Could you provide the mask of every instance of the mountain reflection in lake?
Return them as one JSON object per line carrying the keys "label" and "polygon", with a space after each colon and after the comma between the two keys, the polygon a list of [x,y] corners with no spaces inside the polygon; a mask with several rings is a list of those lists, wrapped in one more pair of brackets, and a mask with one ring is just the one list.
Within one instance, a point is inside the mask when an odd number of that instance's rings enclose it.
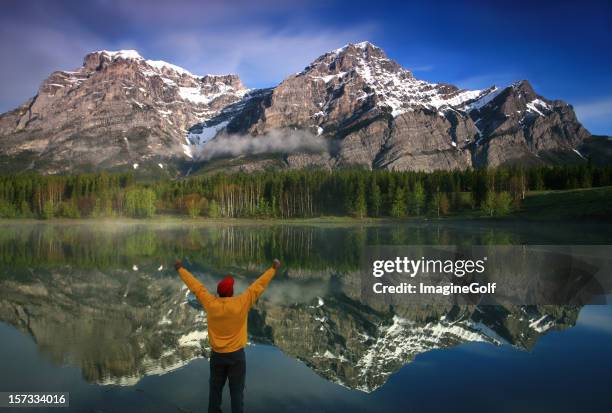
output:
{"label": "mountain reflection in lake", "polygon": [[[574,393],[557,394],[553,407],[548,393],[538,394],[517,376],[526,373],[545,388],[565,386],[559,374],[589,379],[589,394],[610,383],[612,313],[609,306],[580,308],[575,306],[412,306],[373,309],[360,302],[360,254],[364,245],[441,244],[475,245],[490,244],[608,244],[612,237],[610,227],[536,224],[523,225],[470,223],[383,225],[269,225],[109,224],[88,222],[72,224],[4,223],[0,227],[0,308],[2,359],[0,390],[30,391],[39,390],[71,391],[71,410],[130,411],[134,410],[165,411],[172,409],[200,410],[206,404],[208,346],[205,313],[189,304],[187,292],[171,266],[175,257],[183,257],[189,267],[211,288],[227,272],[237,275],[236,291],[241,291],[278,255],[284,269],[251,313],[249,320],[250,341],[256,345],[249,348],[247,400],[252,410],[376,410],[383,407],[402,411],[408,405],[420,411],[471,410],[487,405],[500,412],[497,402],[506,401],[501,390],[492,388],[482,400],[467,398],[478,389],[488,389],[492,385],[479,380],[495,377],[522,401],[534,400],[532,405],[517,404],[521,411],[564,411],[582,399]],[[591,406],[612,401],[606,392],[584,400]],[[572,364],[557,354],[586,347],[588,341],[591,350],[571,355]],[[450,395],[447,401],[439,400],[429,384]],[[450,367],[464,369],[460,378]]]}

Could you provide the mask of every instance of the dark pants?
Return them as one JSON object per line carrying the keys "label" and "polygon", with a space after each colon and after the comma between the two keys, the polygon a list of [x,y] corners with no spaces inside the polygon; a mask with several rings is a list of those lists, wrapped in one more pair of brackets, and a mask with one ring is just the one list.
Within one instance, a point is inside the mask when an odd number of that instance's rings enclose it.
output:
{"label": "dark pants", "polygon": [[209,405],[208,409],[209,413],[216,413],[221,412],[222,393],[226,380],[229,379],[229,388],[230,390],[232,413],[241,413],[244,409],[243,396],[245,384],[246,368],[246,361],[244,349],[241,349],[230,353],[220,353],[212,352],[210,362],[209,401]]}

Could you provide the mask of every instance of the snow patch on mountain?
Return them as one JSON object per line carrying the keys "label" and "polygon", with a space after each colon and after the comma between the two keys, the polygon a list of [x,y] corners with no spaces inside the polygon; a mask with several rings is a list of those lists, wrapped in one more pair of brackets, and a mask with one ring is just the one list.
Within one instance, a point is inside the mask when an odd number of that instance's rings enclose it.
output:
{"label": "snow patch on mountain", "polygon": [[196,78],[201,77],[193,74],[187,70],[179,66],[160,60],[146,60],[135,50],[122,50],[114,51],[102,50],[95,53],[98,53],[110,57],[113,61],[118,59],[133,60],[145,63],[148,66],[153,70],[153,74],[159,74],[168,71],[174,72],[180,76],[184,75]]}
{"label": "snow patch on mountain", "polygon": [[179,66],[160,60],[146,60],[146,63],[150,66],[156,69],[161,72],[165,70],[170,70],[178,73],[182,75],[185,75],[193,77],[200,77],[193,74],[187,70]]}
{"label": "snow patch on mountain", "polygon": [[340,79],[348,73],[346,72],[341,72],[337,74],[328,75],[324,76],[312,76],[313,79],[322,80],[326,83],[328,83],[332,80],[336,78],[338,78]]}
{"label": "snow patch on mountain", "polygon": [[201,345],[200,343],[208,338],[208,334],[207,330],[195,330],[183,335],[178,338],[178,345],[181,347],[191,347],[195,346],[198,347]]}
{"label": "snow patch on mountain", "polygon": [[110,376],[103,378],[95,383],[99,385],[134,386],[145,376],[161,376],[177,370],[185,366],[195,359],[199,358],[202,356],[194,355],[184,359],[180,358],[173,352],[165,352],[159,359],[155,359],[148,357],[143,360],[140,366],[142,373],[131,375],[127,375],[118,377]]}
{"label": "snow patch on mountain", "polygon": [[197,153],[201,152],[204,145],[209,141],[214,138],[219,131],[226,127],[229,121],[225,121],[211,126],[206,126],[206,124],[199,125],[199,126],[190,130],[187,135],[187,143],[190,147],[191,153]]}
{"label": "snow patch on mountain", "polygon": [[586,159],[577,149],[573,149],[573,153],[574,152],[581,158],[586,160]]}
{"label": "snow patch on mountain", "polygon": [[343,46],[332,51],[331,53],[338,55],[339,54],[346,50],[351,45],[357,48],[361,49],[365,49],[369,46],[378,49],[380,49],[369,41],[363,41],[354,44],[348,43]]}
{"label": "snow patch on mountain", "polygon": [[529,327],[539,333],[543,333],[553,327],[555,323],[553,319],[548,316],[550,315],[545,314],[539,318],[530,320]]}
{"label": "snow patch on mountain", "polygon": [[228,94],[232,94],[239,98],[243,97],[248,91],[247,89],[243,89],[237,90],[231,86],[221,82],[217,82],[215,85],[215,91],[210,91],[210,88],[204,86],[201,83],[194,87],[179,87],[179,94],[182,99],[187,100],[193,103],[206,105],[218,98]]}
{"label": "snow patch on mountain", "polygon": [[550,110],[549,106],[547,103],[540,99],[534,99],[526,104],[528,112],[529,111],[534,112],[540,116],[545,116],[544,111],[546,111]]}
{"label": "snow patch on mountain", "polygon": [[102,50],[98,51],[98,53],[106,55],[114,59],[122,58],[123,59],[128,59],[139,60],[144,58],[135,50],[131,49],[129,50],[122,50],[114,51]]}
{"label": "snow patch on mountain", "polygon": [[505,89],[494,86],[485,91],[480,97],[466,105],[463,109],[464,111],[469,112],[473,110],[477,110],[487,105]]}

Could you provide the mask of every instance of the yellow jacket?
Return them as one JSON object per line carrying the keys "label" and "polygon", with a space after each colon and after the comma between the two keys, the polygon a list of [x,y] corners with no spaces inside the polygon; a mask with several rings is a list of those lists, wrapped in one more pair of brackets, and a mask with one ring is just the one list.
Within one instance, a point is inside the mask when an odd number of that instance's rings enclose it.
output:
{"label": "yellow jacket", "polygon": [[247,342],[247,322],[248,312],[262,294],[276,273],[274,268],[269,268],[240,295],[231,297],[218,297],[212,294],[187,270],[181,267],[178,271],[181,278],[202,305],[207,313],[208,325],[208,338],[213,351],[220,353],[227,353],[239,350],[245,347]]}

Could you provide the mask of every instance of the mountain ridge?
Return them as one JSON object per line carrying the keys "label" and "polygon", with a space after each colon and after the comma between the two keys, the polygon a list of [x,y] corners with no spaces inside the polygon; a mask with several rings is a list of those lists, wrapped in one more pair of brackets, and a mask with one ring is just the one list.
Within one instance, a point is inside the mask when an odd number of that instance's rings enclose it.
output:
{"label": "mountain ridge", "polygon": [[383,50],[369,42],[360,42],[325,53],[298,72],[269,89],[247,89],[236,74],[196,76],[185,69],[164,61],[146,60],[135,50],[91,52],[85,56],[83,66],[74,71],[55,71],[43,82],[37,94],[16,109],[0,115],[0,171],[38,171],[44,173],[137,169],[178,176],[206,165],[208,160],[202,153],[212,139],[224,139],[221,144],[235,144],[234,135],[264,139],[272,133],[289,134],[298,129],[326,139],[334,149],[316,153],[279,146],[271,147],[269,156],[259,154],[255,160],[248,147],[235,158],[238,166],[229,169],[250,171],[271,168],[271,159],[283,158],[275,167],[290,168],[319,167],[327,169],[356,166],[371,169],[413,170],[460,169],[485,166],[550,164],[586,161],[580,149],[592,136],[578,121],[571,105],[559,100],[549,100],[537,94],[526,79],[503,88],[493,86],[480,90],[465,90],[446,83],[433,83],[416,79],[411,72],[387,57]]}

